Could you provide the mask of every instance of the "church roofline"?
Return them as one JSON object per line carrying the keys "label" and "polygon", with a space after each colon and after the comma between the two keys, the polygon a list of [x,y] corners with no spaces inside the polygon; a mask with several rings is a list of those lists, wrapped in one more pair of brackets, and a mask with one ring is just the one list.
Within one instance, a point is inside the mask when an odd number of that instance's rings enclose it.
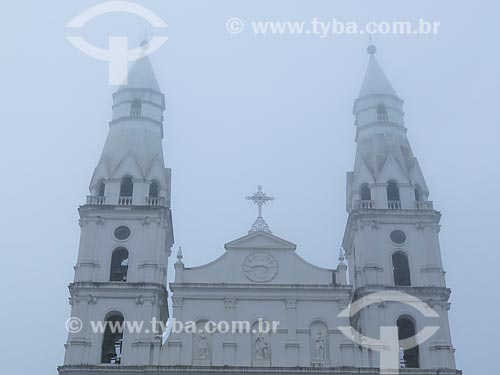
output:
{"label": "church roofline", "polygon": [[[347,366],[335,367],[299,367],[301,366],[289,367],[227,366],[159,365],[133,366],[104,364],[106,365],[66,365],[58,367],[58,371],[60,375],[82,375],[91,373],[94,374],[123,375],[145,375],[149,374],[153,375],[164,374],[217,375],[221,374],[230,375],[245,375],[256,374],[263,375],[280,374],[343,375],[357,374],[370,375],[380,375],[380,369],[371,367],[351,367]],[[461,370],[441,368],[438,372],[442,375],[463,375]],[[411,373],[422,375],[436,375],[436,369],[424,369],[420,368]],[[344,345],[354,346],[353,342]]]}
{"label": "church roofline", "polygon": [[[252,232],[246,235],[225,244],[224,247],[227,250],[232,249],[236,249],[243,248],[241,249],[256,248],[275,249],[292,250],[296,250],[297,245],[293,243],[279,237],[271,233],[262,231],[258,231],[256,232]],[[282,244],[279,246],[269,246],[269,244],[245,244],[245,242],[251,239],[259,236],[263,236],[269,238],[277,244]]]}
{"label": "church roofline", "polygon": [[260,283],[192,283],[188,282],[178,283],[172,282],[168,286],[173,293],[175,289],[187,288],[200,289],[213,289],[217,288],[226,289],[265,289],[296,290],[311,290],[322,291],[326,290],[337,291],[351,291],[354,287],[351,285],[325,284],[294,284]]}

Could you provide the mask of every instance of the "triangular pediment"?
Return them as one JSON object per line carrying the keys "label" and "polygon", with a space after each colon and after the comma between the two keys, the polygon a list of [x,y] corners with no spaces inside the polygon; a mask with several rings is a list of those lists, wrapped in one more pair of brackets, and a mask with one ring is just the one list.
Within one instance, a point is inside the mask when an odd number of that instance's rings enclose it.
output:
{"label": "triangular pediment", "polygon": [[403,170],[401,166],[396,161],[392,156],[389,156],[383,166],[377,178],[379,182],[383,182],[387,181],[391,179],[395,179],[396,181],[403,182],[408,180],[408,175]]}
{"label": "triangular pediment", "polygon": [[108,179],[110,175],[108,158],[104,156],[103,156],[94,170],[90,185],[92,187],[98,183],[99,181]]}
{"label": "triangular pediment", "polygon": [[296,245],[272,234],[264,231],[260,231],[251,233],[245,236],[230,242],[225,245],[225,250],[240,249],[271,249],[292,250],[296,250]]}
{"label": "triangular pediment", "polygon": [[160,155],[156,155],[146,174],[146,178],[149,180],[155,180],[159,181],[162,185],[166,185],[166,174],[163,160],[162,160]]}
{"label": "triangular pediment", "polygon": [[424,193],[424,194],[428,195],[429,193],[423,174],[419,165],[418,160],[415,159],[415,161],[414,165],[410,170],[410,178],[413,184],[418,184]]}
{"label": "triangular pediment", "polygon": [[372,184],[376,181],[375,180],[372,173],[362,158],[358,158],[355,168],[354,180],[353,181],[354,188],[359,188],[363,183]]}
{"label": "triangular pediment", "polygon": [[144,178],[143,172],[139,164],[134,156],[129,152],[122,160],[112,174],[112,177],[119,178],[123,177],[125,175],[130,175],[135,178]]}

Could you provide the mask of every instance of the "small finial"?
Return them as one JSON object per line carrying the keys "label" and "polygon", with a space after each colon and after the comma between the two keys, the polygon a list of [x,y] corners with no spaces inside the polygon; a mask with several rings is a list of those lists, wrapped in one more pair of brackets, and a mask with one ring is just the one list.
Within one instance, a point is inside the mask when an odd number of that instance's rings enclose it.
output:
{"label": "small finial", "polygon": [[149,44],[148,31],[149,30],[145,29],[144,38],[140,43],[140,47],[146,50],[147,49],[149,48]]}
{"label": "small finial", "polygon": [[367,50],[368,54],[373,55],[375,54],[377,50],[376,46],[375,46],[371,44],[367,47]]}
{"label": "small finial", "polygon": [[377,49],[375,45],[373,43],[372,36],[373,35],[369,34],[369,47],[368,45],[367,50],[368,54],[373,55],[376,53]]}
{"label": "small finial", "polygon": [[344,252],[343,254],[343,250],[341,247],[339,253],[339,259],[338,257],[339,262],[343,263],[343,262],[345,259]]}
{"label": "small finial", "polygon": [[178,261],[182,261],[183,257],[182,251],[182,247],[180,246],[179,245],[178,254],[177,252],[177,257]]}

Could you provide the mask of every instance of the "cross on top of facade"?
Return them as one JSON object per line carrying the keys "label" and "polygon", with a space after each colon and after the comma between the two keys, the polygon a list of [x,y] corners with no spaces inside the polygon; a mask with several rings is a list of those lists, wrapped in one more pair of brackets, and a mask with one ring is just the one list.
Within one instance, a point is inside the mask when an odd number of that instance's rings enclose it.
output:
{"label": "cross on top of facade", "polygon": [[258,186],[258,191],[251,196],[247,196],[246,199],[253,201],[253,203],[257,204],[258,208],[258,216],[256,220],[250,229],[249,233],[260,231],[271,233],[268,225],[265,221],[262,216],[262,206],[268,202],[273,200],[276,198],[267,196],[263,191],[261,185]]}

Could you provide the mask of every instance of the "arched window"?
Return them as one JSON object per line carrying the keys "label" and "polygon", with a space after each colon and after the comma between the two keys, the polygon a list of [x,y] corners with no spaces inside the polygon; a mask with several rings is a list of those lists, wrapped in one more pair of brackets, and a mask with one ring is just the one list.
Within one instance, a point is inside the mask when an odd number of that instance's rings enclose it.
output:
{"label": "arched window", "polygon": [[140,99],[136,98],[132,101],[131,105],[130,114],[131,117],[141,117],[141,113],[142,105]]}
{"label": "arched window", "polygon": [[386,107],[384,104],[380,103],[377,107],[377,118],[378,122],[387,122],[388,120],[388,116]]}
{"label": "arched window", "polygon": [[[400,348],[400,368],[419,368],[419,350],[417,342],[409,342],[411,343],[406,343],[405,348]],[[397,320],[398,334],[398,338],[400,341],[415,337],[416,331],[414,322],[408,317],[401,317]],[[409,341],[415,341],[413,339]]]}
{"label": "arched window", "polygon": [[361,187],[361,200],[366,201],[370,201],[371,199],[371,192],[369,187],[367,184],[363,184]]}
{"label": "arched window", "polygon": [[160,186],[158,182],[157,181],[153,181],[150,186],[149,191],[149,197],[158,197],[159,195]]}
{"label": "arched window", "polygon": [[120,190],[120,196],[123,197],[132,197],[133,193],[133,181],[132,177],[127,176],[122,179]]}
{"label": "arched window", "polygon": [[114,250],[112,254],[110,274],[110,281],[119,281],[123,282],[127,281],[128,265],[129,259],[129,255],[128,250],[122,247],[119,247]]}
{"label": "arched window", "polygon": [[120,364],[122,359],[123,329],[118,328],[123,325],[124,320],[123,315],[117,312],[115,312],[108,315],[106,319],[106,325],[104,334],[103,339],[101,351],[101,363]]}
{"label": "arched window", "polygon": [[394,181],[389,181],[387,187],[387,197],[388,201],[400,201],[400,197],[398,184]]}
{"label": "arched window", "polygon": [[100,181],[98,185],[97,192],[97,194],[99,197],[103,197],[105,194],[105,183],[102,181]]}
{"label": "arched window", "polygon": [[410,271],[409,264],[407,255],[400,251],[393,253],[392,258],[394,281],[395,286],[411,286]]}

